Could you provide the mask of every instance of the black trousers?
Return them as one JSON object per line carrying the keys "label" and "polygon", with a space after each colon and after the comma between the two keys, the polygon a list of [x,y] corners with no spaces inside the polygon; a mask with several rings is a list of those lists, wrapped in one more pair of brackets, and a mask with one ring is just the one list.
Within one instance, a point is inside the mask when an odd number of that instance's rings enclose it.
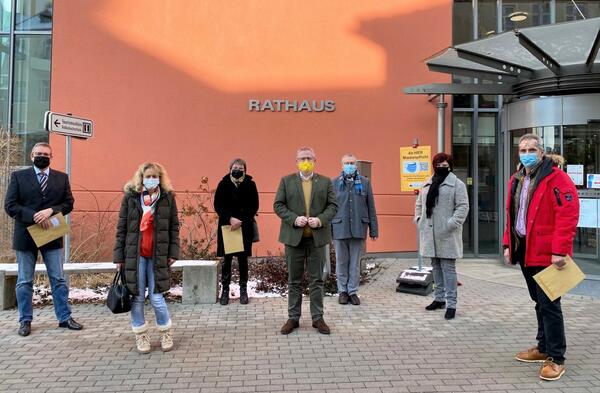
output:
{"label": "black trousers", "polygon": [[565,359],[566,345],[566,341],[563,316],[561,306],[560,297],[554,301],[550,300],[542,289],[538,285],[533,276],[543,270],[545,267],[532,266],[534,267],[525,267],[524,261],[525,253],[525,238],[520,238],[518,242],[519,243],[513,255],[514,261],[519,263],[528,288],[529,294],[531,298],[535,303],[535,308],[538,325],[538,330],[536,338],[538,342],[538,350],[553,358],[554,362],[558,364],[563,364]]}
{"label": "black trousers", "polygon": [[240,288],[246,288],[248,279],[248,255],[245,253],[240,253],[236,254],[231,254],[225,255],[222,265],[221,278],[221,282],[223,286],[228,288],[230,284],[231,278],[231,268],[233,256],[237,257],[239,267],[240,283]]}

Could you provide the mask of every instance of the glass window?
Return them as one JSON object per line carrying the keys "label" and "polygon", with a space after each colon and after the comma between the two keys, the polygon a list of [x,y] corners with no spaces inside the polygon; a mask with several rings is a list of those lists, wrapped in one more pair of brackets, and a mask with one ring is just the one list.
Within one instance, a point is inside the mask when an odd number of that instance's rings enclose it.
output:
{"label": "glass window", "polygon": [[50,74],[50,59],[45,49],[51,42],[51,36],[16,36],[15,41],[16,50],[15,57],[14,90],[13,116],[14,133],[22,137],[24,157],[27,157],[29,151],[36,142],[48,140],[48,134],[44,129],[44,112],[50,109],[48,99],[40,100],[40,92],[46,90],[49,94]]}
{"label": "glass window", "polygon": [[[473,100],[472,95],[453,95],[453,100],[452,102],[453,108],[473,108]],[[473,83],[473,79],[469,77],[463,76],[453,75],[452,80],[453,83]]]}
{"label": "glass window", "polygon": [[16,11],[15,30],[51,30],[52,26],[53,8],[53,0],[17,0],[16,5]]}
{"label": "glass window", "polygon": [[[454,160],[454,174],[466,184],[468,192],[470,205],[472,205],[472,174],[473,166],[471,161],[472,123],[472,113],[462,112],[453,112],[453,118],[452,141],[452,153]],[[473,252],[471,214],[469,214],[463,226],[463,238],[464,250],[466,253]]]}
{"label": "glass window", "polygon": [[556,0],[556,21],[561,22],[579,20],[583,19],[582,14],[587,19],[598,17],[600,16],[600,1],[596,0],[576,0],[575,2],[577,6],[570,0]]}
{"label": "glass window", "polygon": [[534,127],[511,131],[512,144],[511,151],[511,173],[514,173],[519,162],[519,155],[518,150],[520,137],[528,133],[533,133],[540,136],[542,138],[544,147],[545,154],[561,154],[560,137],[560,126],[547,126],[543,127]]}
{"label": "glass window", "polygon": [[452,43],[455,45],[471,41],[473,40],[473,11],[472,0],[455,0],[453,6],[453,32]]}
{"label": "glass window", "polygon": [[0,32],[10,32],[11,24],[11,12],[12,0],[0,0]]}
{"label": "glass window", "polygon": [[9,71],[10,53],[9,48],[10,44],[10,40],[8,36],[0,37],[0,127],[6,129],[8,124],[8,116],[9,98],[8,94],[9,80]]}
{"label": "glass window", "polygon": [[551,23],[551,9],[549,0],[542,1],[522,0],[508,0],[502,2],[502,9],[503,31],[511,30],[520,28],[543,25]]}
{"label": "glass window", "polygon": [[493,35],[497,33],[497,13],[496,0],[478,0],[478,38],[485,38]]}
{"label": "glass window", "polygon": [[478,119],[478,190],[477,200],[478,202],[478,219],[479,253],[484,254],[494,254],[498,252],[498,220],[497,167],[497,154],[496,141],[497,119],[496,113],[480,113]]}

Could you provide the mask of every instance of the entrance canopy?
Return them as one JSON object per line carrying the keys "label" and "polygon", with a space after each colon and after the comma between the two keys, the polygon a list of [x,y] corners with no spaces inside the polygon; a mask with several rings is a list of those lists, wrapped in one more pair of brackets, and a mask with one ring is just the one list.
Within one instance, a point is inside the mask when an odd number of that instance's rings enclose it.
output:
{"label": "entrance canopy", "polygon": [[532,95],[559,95],[566,94],[600,92],[600,58],[598,54],[600,43],[600,17],[586,20],[532,27],[501,33],[488,38],[453,46],[429,59],[426,63],[431,71],[467,76],[488,82],[476,84],[433,84],[408,87],[403,90],[408,94],[496,94],[521,96]]}

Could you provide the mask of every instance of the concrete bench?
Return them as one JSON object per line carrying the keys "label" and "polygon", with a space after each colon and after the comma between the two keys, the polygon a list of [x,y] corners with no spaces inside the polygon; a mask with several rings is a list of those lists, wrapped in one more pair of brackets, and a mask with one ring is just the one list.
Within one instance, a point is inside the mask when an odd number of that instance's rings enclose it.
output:
{"label": "concrete bench", "polygon": [[[178,260],[171,267],[171,271],[183,271],[183,285],[182,304],[211,304],[216,302],[218,295],[218,271],[219,261],[191,260]],[[17,264],[0,264],[0,310],[16,307],[16,286],[18,271]],[[85,273],[114,273],[116,268],[115,264],[111,262],[100,262],[98,263],[67,263],[63,265],[65,275]],[[35,274],[46,274],[46,265],[38,263],[35,270]]]}

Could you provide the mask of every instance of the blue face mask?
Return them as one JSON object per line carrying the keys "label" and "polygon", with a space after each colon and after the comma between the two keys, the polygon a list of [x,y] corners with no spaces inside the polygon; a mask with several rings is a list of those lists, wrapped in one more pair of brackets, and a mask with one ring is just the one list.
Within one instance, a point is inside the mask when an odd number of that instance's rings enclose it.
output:
{"label": "blue face mask", "polygon": [[160,179],[156,178],[145,178],[144,177],[143,182],[144,187],[148,190],[152,190],[157,187],[160,183]]}
{"label": "blue face mask", "polygon": [[357,168],[358,167],[354,164],[343,164],[343,170],[344,174],[349,176],[354,174],[356,172]]}
{"label": "blue face mask", "polygon": [[525,167],[526,168],[530,168],[536,165],[539,161],[539,157],[538,157],[537,153],[522,153],[524,154],[519,154],[519,157],[521,162]]}

